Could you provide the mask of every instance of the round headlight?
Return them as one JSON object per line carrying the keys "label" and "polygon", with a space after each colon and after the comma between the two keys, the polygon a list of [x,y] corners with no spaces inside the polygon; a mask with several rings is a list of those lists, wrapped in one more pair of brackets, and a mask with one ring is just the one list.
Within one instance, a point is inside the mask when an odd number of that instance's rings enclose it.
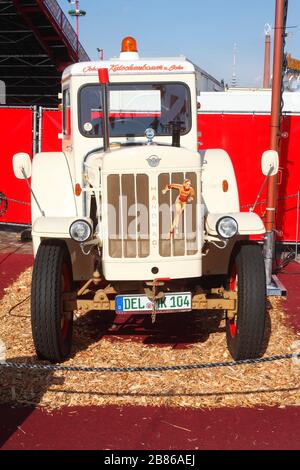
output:
{"label": "round headlight", "polygon": [[217,224],[216,228],[218,233],[221,238],[225,239],[229,239],[233,237],[237,234],[238,230],[238,226],[237,222],[234,218],[230,217],[224,217],[218,221]]}
{"label": "round headlight", "polygon": [[78,242],[84,242],[89,239],[92,233],[92,229],[90,225],[87,221],[81,220],[77,220],[71,224],[69,232],[72,239]]}

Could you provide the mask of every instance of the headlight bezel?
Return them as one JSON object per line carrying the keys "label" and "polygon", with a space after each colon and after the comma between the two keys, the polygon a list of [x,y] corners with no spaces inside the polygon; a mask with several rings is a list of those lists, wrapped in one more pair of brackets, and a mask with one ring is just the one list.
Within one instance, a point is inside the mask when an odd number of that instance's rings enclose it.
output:
{"label": "headlight bezel", "polygon": [[[217,221],[216,226],[216,230],[219,236],[224,240],[229,240],[235,237],[238,233],[239,228],[238,226],[238,222],[233,217],[229,216],[224,216]],[[230,235],[225,235],[223,231],[220,228],[221,224],[226,220],[229,220],[234,222],[235,226],[235,232]]]}
{"label": "headlight bezel", "polygon": [[[78,243],[83,243],[87,241],[91,238],[93,231],[93,229],[91,225],[87,220],[82,219],[78,219],[73,221],[69,228],[69,232],[71,239]],[[78,239],[74,237],[74,233],[72,236],[72,228],[74,228],[74,225],[79,223],[84,224],[88,229],[87,235],[83,238],[82,239]]]}

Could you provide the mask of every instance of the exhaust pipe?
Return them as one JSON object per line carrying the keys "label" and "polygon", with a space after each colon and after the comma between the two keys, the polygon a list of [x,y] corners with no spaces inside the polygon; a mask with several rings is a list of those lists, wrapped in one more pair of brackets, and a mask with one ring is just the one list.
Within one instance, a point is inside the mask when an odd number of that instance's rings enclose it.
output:
{"label": "exhaust pipe", "polygon": [[102,110],[102,116],[103,142],[104,152],[108,152],[110,149],[109,121],[109,107],[108,92],[109,76],[107,68],[99,68],[98,71],[99,81],[101,85]]}

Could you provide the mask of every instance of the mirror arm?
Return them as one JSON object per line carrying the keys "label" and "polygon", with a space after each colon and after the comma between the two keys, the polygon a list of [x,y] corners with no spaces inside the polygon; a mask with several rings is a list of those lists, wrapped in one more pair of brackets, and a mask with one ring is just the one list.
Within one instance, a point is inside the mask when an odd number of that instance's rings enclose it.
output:
{"label": "mirror arm", "polygon": [[32,189],[27,176],[25,171],[23,167],[22,168],[21,170],[25,180],[26,180],[27,185],[41,213],[42,217],[45,217],[45,214],[40,205]]}
{"label": "mirror arm", "polygon": [[262,185],[258,194],[255,202],[253,206],[252,208],[251,206],[250,212],[254,212],[255,209],[261,196],[265,186],[274,169],[274,166],[270,166],[270,168],[268,174],[266,175]]}

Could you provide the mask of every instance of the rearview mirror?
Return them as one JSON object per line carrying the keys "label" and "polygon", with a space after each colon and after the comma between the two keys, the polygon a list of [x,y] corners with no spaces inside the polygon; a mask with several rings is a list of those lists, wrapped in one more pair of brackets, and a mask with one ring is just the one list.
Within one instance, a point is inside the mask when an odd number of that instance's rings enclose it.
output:
{"label": "rearview mirror", "polygon": [[31,161],[30,156],[26,153],[18,153],[13,156],[13,168],[16,178],[21,179],[25,179],[25,174],[27,178],[31,178]]}
{"label": "rearview mirror", "polygon": [[272,176],[277,175],[279,168],[279,159],[278,152],[273,150],[268,150],[263,153],[261,162],[262,172],[265,176]]}

